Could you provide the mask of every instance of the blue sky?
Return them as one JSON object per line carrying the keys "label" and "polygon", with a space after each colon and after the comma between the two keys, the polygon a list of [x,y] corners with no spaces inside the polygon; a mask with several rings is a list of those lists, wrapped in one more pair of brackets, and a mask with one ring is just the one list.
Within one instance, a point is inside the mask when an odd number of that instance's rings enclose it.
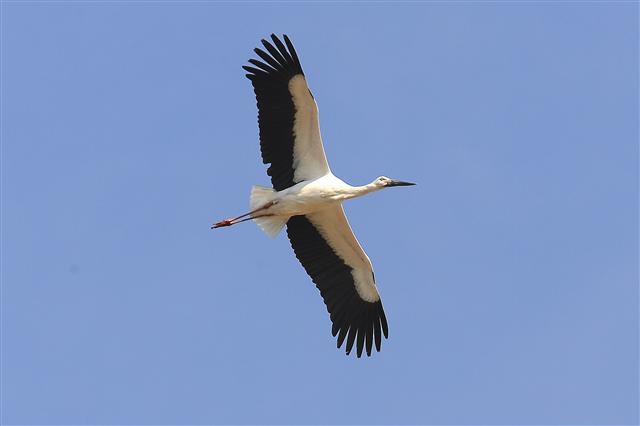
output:
{"label": "blue sky", "polygon": [[[633,2],[339,3],[227,3],[11,2],[2,5],[2,424],[265,424],[634,424],[638,419],[638,4]],[[291,35],[319,106],[325,147],[334,173],[352,184],[364,184],[380,174],[418,182],[419,186],[385,191],[345,204],[352,226],[372,260],[390,324],[390,337],[371,359],[357,359],[337,350],[322,299],[292,254],[285,235],[269,240],[252,223],[211,232],[210,223],[246,210],[250,185],[269,183],[258,152],[255,99],[241,68],[261,38],[273,32]]]}

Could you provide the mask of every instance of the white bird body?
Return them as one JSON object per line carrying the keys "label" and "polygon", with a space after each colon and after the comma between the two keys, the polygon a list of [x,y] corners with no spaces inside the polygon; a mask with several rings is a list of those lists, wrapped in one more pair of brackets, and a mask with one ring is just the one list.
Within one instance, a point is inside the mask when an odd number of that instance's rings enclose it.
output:
{"label": "white bird body", "polygon": [[372,184],[364,186],[356,187],[349,185],[331,173],[328,173],[320,177],[312,180],[299,182],[293,186],[280,191],[275,192],[272,205],[262,213],[280,216],[287,216],[304,215],[328,208],[337,206],[344,200],[357,197],[379,189]]}
{"label": "white bird body", "polygon": [[252,219],[264,232],[273,237],[286,225],[289,239],[297,257],[320,291],[333,324],[332,335],[337,337],[338,349],[346,339],[346,354],[356,345],[358,358],[365,349],[370,357],[373,343],[380,352],[382,335],[388,337],[388,325],[376,285],[371,262],[353,233],[342,208],[343,201],[370,193],[387,187],[413,185],[409,182],[398,181],[382,176],[365,186],[351,186],[335,176],[329,168],[321,138],[317,105],[309,89],[297,55],[289,38],[284,36],[285,45],[272,33],[272,44],[263,39],[262,43],[269,53],[259,49],[253,49],[264,62],[253,59],[248,61],[257,68],[244,66],[253,85],[257,100],[261,150],[263,162],[271,165],[267,171],[274,188],[253,186],[250,198],[251,211],[243,215],[215,223],[212,228],[224,227]]}

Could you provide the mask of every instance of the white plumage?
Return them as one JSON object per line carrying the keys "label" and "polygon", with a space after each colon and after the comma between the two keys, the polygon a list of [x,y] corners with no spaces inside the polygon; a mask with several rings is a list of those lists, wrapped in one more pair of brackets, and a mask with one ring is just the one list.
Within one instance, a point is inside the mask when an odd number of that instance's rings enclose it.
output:
{"label": "white plumage", "polygon": [[309,89],[297,55],[289,38],[284,36],[286,46],[273,34],[272,43],[261,40],[268,53],[260,49],[253,50],[264,62],[252,58],[248,61],[256,67],[246,66],[247,76],[252,82],[257,99],[261,149],[263,162],[271,165],[267,171],[274,188],[254,186],[251,192],[249,213],[213,224],[212,229],[227,226],[253,219],[263,231],[272,237],[276,236],[285,224],[294,252],[320,291],[333,322],[332,333],[337,339],[338,348],[347,339],[346,350],[348,355],[356,343],[358,358],[362,355],[364,348],[369,356],[374,343],[377,350],[381,348],[381,335],[388,337],[388,325],[376,285],[371,262],[354,235],[342,208],[343,201],[388,187],[414,185],[409,182],[398,181],[382,176],[367,185],[355,187],[347,184],[332,174],[327,161],[320,134],[317,105]]}

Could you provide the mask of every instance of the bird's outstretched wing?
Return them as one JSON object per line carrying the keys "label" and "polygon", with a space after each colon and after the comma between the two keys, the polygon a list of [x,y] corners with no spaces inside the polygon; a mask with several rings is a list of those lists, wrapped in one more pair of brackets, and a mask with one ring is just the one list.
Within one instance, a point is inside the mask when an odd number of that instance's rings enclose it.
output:
{"label": "bird's outstretched wing", "polygon": [[340,348],[346,337],[346,354],[350,353],[356,341],[357,356],[360,357],[366,344],[366,352],[370,357],[373,343],[380,352],[382,336],[388,337],[388,325],[380,298],[376,288],[371,262],[355,237],[340,204],[308,215],[291,217],[287,223],[287,233],[297,257],[321,293],[333,324],[332,331],[333,336],[338,335],[336,347]]}
{"label": "bird's outstretched wing", "polygon": [[262,60],[250,59],[251,66],[242,66],[249,73],[245,75],[251,80],[257,100],[261,150],[263,162],[272,164],[267,171],[274,188],[279,191],[305,180],[311,180],[324,175],[330,171],[323,148],[319,127],[317,106],[308,87],[298,57],[292,44],[288,37],[284,35],[285,46],[276,36],[271,34],[273,44],[263,38],[262,42],[267,52],[256,47],[255,52]]}

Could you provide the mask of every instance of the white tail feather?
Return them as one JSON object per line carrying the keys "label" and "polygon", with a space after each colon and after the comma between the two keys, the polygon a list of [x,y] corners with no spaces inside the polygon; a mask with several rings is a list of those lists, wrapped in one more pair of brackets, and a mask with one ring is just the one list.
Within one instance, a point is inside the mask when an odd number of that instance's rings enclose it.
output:
{"label": "white tail feather", "polygon": [[[287,216],[273,216],[259,217],[254,219],[254,222],[269,236],[273,238],[278,234],[288,220]],[[276,192],[274,189],[255,185],[252,188],[250,198],[250,207],[252,211],[260,208],[270,202],[275,198]]]}

